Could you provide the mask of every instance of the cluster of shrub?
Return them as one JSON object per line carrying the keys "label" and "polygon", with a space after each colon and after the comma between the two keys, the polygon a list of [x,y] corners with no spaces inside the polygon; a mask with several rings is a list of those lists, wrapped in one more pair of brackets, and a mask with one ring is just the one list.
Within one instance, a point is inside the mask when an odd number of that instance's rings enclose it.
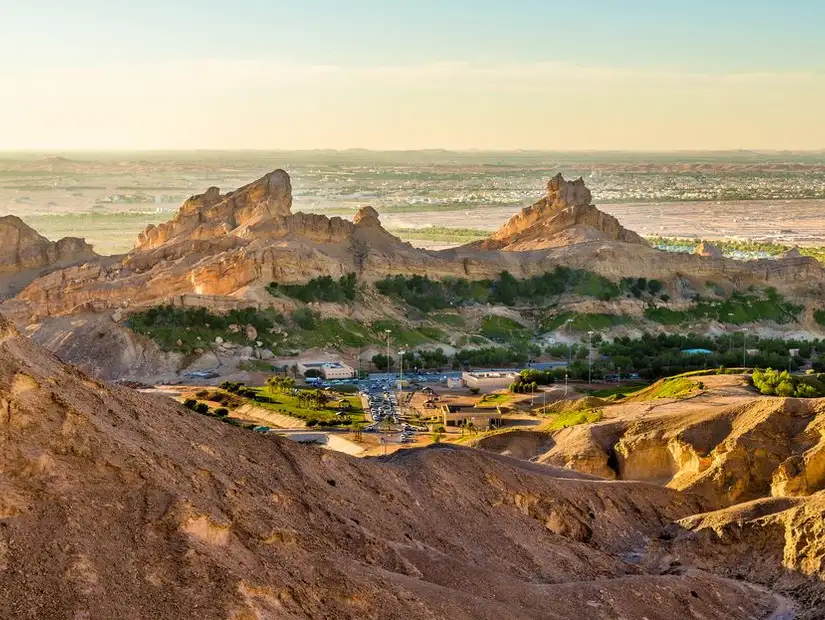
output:
{"label": "cluster of shrub", "polygon": [[773,395],[786,397],[809,398],[817,398],[825,396],[825,383],[822,379],[822,375],[815,376],[811,375],[800,377],[791,375],[787,370],[779,371],[769,368],[765,370],[756,369],[752,374],[751,381],[755,388],[765,395]]}
{"label": "cluster of shrub", "polygon": [[284,317],[274,309],[260,310],[254,308],[234,309],[224,315],[215,314],[204,308],[181,308],[168,305],[155,307],[129,315],[127,324],[133,331],[150,337],[165,350],[180,350],[189,353],[214,341],[216,335],[243,345],[249,343],[243,330],[233,332],[228,329],[230,325],[244,326],[249,325],[255,327],[261,339],[270,347],[270,331],[276,324],[284,322]]}
{"label": "cluster of shrub", "polygon": [[[744,361],[748,367],[798,369],[825,349],[825,342],[818,340],[811,341],[762,338],[752,335],[746,335],[740,332],[715,337],[696,334],[643,334],[640,338],[618,337],[611,342],[599,343],[598,350],[601,359],[593,362],[593,377],[601,378],[609,368],[638,372],[642,377],[654,379],[694,370],[724,366],[741,368]],[[696,349],[708,350],[711,354],[692,354],[684,352]],[[745,349],[759,351],[754,355],[743,355]],[[790,350],[798,350],[798,356],[790,356]],[[820,363],[815,360],[814,368]]]}
{"label": "cluster of shrub", "polygon": [[418,275],[397,275],[378,281],[375,286],[380,293],[402,300],[409,305],[425,312],[470,304],[495,303],[511,306],[516,304],[529,305],[540,305],[562,294],[569,292],[605,300],[615,299],[622,294],[618,284],[591,272],[559,266],[550,272],[521,280],[503,270],[495,280],[490,279],[471,281],[464,278],[449,277],[438,280]]}
{"label": "cluster of shrub", "polygon": [[224,390],[245,398],[251,399],[257,402],[268,403],[274,403],[273,399],[270,397],[262,394],[256,390],[248,387],[242,382],[228,382],[224,381],[220,386]]}
{"label": "cluster of shrub", "polygon": [[191,410],[204,415],[210,415],[222,418],[228,416],[229,410],[224,407],[217,408],[212,410],[207,403],[198,401],[194,399],[186,399],[183,403],[184,406]]}
{"label": "cluster of shrub", "polygon": [[353,424],[353,421],[349,418],[344,418],[340,420],[329,420],[329,421],[313,419],[307,421],[306,424],[307,427],[326,427],[345,426],[349,426]]}
{"label": "cluster of shrub", "polygon": [[[438,348],[434,350],[411,351],[404,354],[404,363],[405,369],[420,370],[418,369],[433,370],[439,370],[451,366],[450,358],[445,354],[442,348]],[[373,356],[371,360],[377,369],[384,371],[388,371],[396,366],[397,360],[391,356],[383,354],[378,354]]]}
{"label": "cluster of shrub", "polygon": [[514,393],[535,393],[540,385],[548,385],[554,383],[557,377],[558,371],[544,371],[533,369],[526,369],[521,371],[513,383],[510,384],[509,390]]}
{"label": "cluster of shrub", "polygon": [[305,284],[280,284],[273,282],[267,286],[267,290],[273,295],[280,293],[307,303],[314,301],[335,302],[340,303],[354,301],[357,296],[357,277],[355,273],[349,273],[335,280],[330,276],[323,276],[312,279]]}
{"label": "cluster of shrub", "polygon": [[645,317],[652,321],[667,325],[683,325],[693,321],[705,321],[710,320],[736,325],[769,320],[781,324],[786,324],[796,320],[804,307],[787,302],[774,288],[769,287],[760,295],[734,292],[726,300],[703,299],[697,295],[692,306],[684,310],[673,310],[652,305],[645,310]]}

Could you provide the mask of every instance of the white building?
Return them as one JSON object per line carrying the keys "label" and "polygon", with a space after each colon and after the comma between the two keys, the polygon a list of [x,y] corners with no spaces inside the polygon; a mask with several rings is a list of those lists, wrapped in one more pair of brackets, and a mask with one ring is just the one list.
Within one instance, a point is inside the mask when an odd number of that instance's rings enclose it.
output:
{"label": "white building", "polygon": [[485,392],[506,389],[516,380],[518,373],[514,372],[498,371],[474,372],[468,372],[462,372],[462,382],[469,388],[474,388]]}
{"label": "white building", "polygon": [[355,370],[351,367],[340,362],[298,362],[297,369],[302,376],[306,376],[307,372],[313,370],[318,372],[325,380],[348,379],[355,377]]}

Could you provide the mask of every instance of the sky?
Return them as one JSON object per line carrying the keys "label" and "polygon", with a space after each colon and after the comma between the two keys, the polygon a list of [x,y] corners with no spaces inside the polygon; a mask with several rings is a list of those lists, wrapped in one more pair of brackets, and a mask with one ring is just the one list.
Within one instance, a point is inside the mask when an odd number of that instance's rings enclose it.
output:
{"label": "sky", "polygon": [[820,0],[327,0],[72,0],[0,0],[0,150],[203,149],[532,149],[549,150],[825,149],[825,3]]}

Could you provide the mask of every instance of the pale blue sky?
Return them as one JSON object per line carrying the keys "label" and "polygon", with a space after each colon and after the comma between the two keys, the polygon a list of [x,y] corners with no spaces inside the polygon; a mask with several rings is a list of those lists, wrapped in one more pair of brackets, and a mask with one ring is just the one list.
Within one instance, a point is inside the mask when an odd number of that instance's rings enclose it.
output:
{"label": "pale blue sky", "polygon": [[824,148],[825,133],[815,113],[825,102],[825,3],[820,0],[485,0],[351,1],[317,0],[176,0],[0,0],[0,83],[14,96],[0,99],[0,148],[312,148],[323,147],[422,148]]}

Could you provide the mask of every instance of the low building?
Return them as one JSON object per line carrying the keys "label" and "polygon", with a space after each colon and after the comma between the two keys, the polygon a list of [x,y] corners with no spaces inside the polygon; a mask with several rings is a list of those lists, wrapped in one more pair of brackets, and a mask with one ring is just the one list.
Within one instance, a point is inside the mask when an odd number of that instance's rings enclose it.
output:
{"label": "low building", "polygon": [[479,390],[485,392],[507,389],[518,377],[518,373],[509,371],[466,371],[462,373],[462,381],[467,388]]}
{"label": "low building", "polygon": [[486,429],[494,426],[498,427],[502,424],[501,413],[496,409],[479,409],[472,407],[466,407],[444,404],[441,407],[442,422],[445,427],[450,426],[464,426],[470,424],[477,429]]}
{"label": "low building", "polygon": [[448,389],[458,389],[464,386],[463,379],[456,377],[448,377],[447,381],[447,385]]}
{"label": "low building", "polygon": [[297,367],[298,373],[305,377],[309,371],[315,371],[320,376],[327,380],[348,379],[355,377],[355,370],[351,367],[340,362],[298,362]]}

